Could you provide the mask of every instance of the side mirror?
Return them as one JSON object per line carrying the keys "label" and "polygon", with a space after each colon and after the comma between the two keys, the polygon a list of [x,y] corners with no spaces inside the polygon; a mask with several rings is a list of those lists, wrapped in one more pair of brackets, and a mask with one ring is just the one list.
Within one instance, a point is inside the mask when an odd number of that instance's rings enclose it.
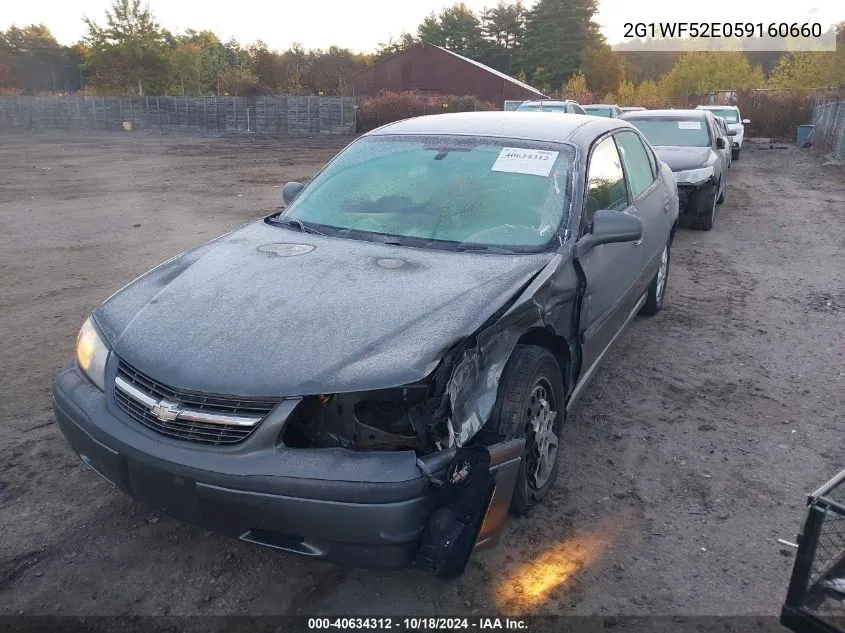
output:
{"label": "side mirror", "polygon": [[727,132],[727,136],[732,137],[736,136],[738,133],[738,131],[736,130],[728,130]]}
{"label": "side mirror", "polygon": [[751,123],[750,119],[744,119],[743,118],[742,123],[746,125]]}
{"label": "side mirror", "polygon": [[296,182],[289,182],[284,185],[282,192],[283,201],[287,205],[291,204],[305,186],[303,184]]}
{"label": "side mirror", "polygon": [[599,210],[594,214],[591,231],[579,239],[575,246],[574,256],[579,259],[595,246],[611,243],[632,242],[642,239],[643,225],[639,217],[628,213],[606,210]]}
{"label": "side mirror", "polygon": [[716,140],[716,145],[717,149],[725,149],[726,147],[726,143],[724,138],[719,136]]}

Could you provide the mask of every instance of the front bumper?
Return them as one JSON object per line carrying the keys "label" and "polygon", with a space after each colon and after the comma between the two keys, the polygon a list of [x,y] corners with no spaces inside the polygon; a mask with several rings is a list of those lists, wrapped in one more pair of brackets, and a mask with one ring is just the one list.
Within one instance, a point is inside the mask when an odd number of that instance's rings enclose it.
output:
{"label": "front bumper", "polygon": [[697,185],[678,184],[679,210],[679,216],[691,216],[711,212],[713,195],[716,195],[716,184],[710,181]]}
{"label": "front bumper", "polygon": [[[163,436],[127,417],[115,404],[112,386],[104,394],[87,380],[74,362],[63,368],[53,383],[54,408],[59,426],[75,452],[90,467],[118,488],[144,503],[178,519],[240,539],[291,552],[357,566],[387,568],[402,567],[411,564],[427,521],[436,503],[427,478],[419,471],[413,451],[359,453],[342,449],[289,449],[278,440],[286,415],[284,403],[275,409],[249,438],[234,446],[205,446]],[[442,475],[452,455],[444,452],[424,458],[434,475]],[[113,371],[107,371],[107,384],[113,385]]]}

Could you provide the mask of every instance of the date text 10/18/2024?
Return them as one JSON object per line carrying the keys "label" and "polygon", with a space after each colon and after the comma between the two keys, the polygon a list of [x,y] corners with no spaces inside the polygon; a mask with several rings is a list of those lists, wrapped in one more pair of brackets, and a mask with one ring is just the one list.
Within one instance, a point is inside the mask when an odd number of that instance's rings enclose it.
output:
{"label": "date text 10/18/2024", "polygon": [[526,621],[521,619],[490,617],[475,617],[471,618],[459,617],[454,618],[432,617],[411,617],[403,618],[381,617],[365,618],[356,617],[352,618],[308,618],[308,629],[313,630],[387,630],[408,631],[431,630],[515,630],[528,631],[528,625]]}

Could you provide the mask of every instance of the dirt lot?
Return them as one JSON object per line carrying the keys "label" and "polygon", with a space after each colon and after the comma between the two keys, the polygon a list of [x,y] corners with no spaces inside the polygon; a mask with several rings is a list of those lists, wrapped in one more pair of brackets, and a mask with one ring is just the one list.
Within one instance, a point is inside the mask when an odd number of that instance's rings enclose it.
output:
{"label": "dirt lot", "polygon": [[655,319],[637,319],[605,363],[565,432],[565,463],[549,502],[525,519],[511,521],[500,548],[475,556],[465,576],[447,585],[414,570],[385,573],[342,568],[253,547],[175,522],[132,501],[88,471],[67,447],[51,415],[50,381],[59,367],[72,357],[76,331],[97,304],[137,275],[190,246],[268,213],[277,206],[284,181],[310,176],[338,146],[256,140],[58,136],[1,138],[0,147],[0,420],[4,437],[0,450],[0,614],[470,614],[775,614],[784,597],[794,552],[776,539],[793,540],[804,515],[804,495],[844,467],[845,381],[845,228],[843,172],[797,150],[749,146],[731,170],[727,199],[711,232],[681,231],[675,243],[666,307]]}

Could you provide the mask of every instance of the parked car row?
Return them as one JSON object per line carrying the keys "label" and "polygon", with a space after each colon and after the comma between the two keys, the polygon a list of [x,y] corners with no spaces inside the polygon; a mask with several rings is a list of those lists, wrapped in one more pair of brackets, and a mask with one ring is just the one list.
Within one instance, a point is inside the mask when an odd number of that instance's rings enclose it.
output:
{"label": "parked car row", "polygon": [[613,104],[597,104],[581,105],[572,100],[560,101],[526,101],[514,110],[584,114],[628,121],[640,130],[662,160],[671,167],[677,181],[681,224],[686,227],[705,230],[712,228],[715,218],[716,207],[724,201],[727,193],[727,175],[733,161],[739,157],[744,135],[744,125],[751,122],[741,118],[737,106],[700,105],[694,110],[683,109],[651,110],[637,106],[619,107]]}

